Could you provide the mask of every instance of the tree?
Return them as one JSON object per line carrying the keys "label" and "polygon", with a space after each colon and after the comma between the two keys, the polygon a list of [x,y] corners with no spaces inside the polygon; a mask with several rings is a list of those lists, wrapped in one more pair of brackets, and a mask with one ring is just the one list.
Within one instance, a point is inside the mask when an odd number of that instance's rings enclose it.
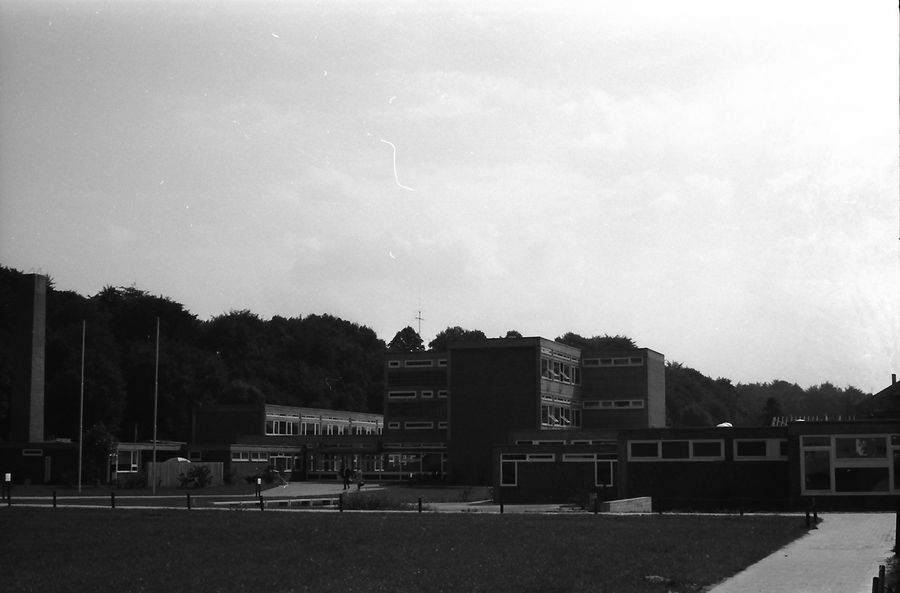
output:
{"label": "tree", "polygon": [[87,482],[105,480],[110,455],[115,449],[117,441],[102,423],[96,423],[82,437],[83,473],[83,480]]}
{"label": "tree", "polygon": [[425,350],[423,340],[415,330],[408,325],[397,333],[388,345],[387,350],[393,352],[416,352]]}
{"label": "tree", "polygon": [[464,329],[459,326],[448,327],[448,328],[437,334],[435,338],[429,343],[429,349],[434,350],[446,350],[448,346],[451,342],[466,342],[487,340],[486,334],[479,330],[468,330]]}
{"label": "tree", "polygon": [[515,330],[509,330],[504,337],[508,339],[515,338],[521,338],[523,337],[521,333]]}
{"label": "tree", "polygon": [[774,397],[768,397],[760,415],[760,423],[764,426],[771,426],[773,418],[784,416],[779,401]]}
{"label": "tree", "polygon": [[568,332],[565,334],[555,339],[556,342],[575,347],[585,351],[599,352],[613,350],[634,349],[638,347],[633,340],[625,336],[618,335],[614,336],[605,335],[586,338],[573,332]]}

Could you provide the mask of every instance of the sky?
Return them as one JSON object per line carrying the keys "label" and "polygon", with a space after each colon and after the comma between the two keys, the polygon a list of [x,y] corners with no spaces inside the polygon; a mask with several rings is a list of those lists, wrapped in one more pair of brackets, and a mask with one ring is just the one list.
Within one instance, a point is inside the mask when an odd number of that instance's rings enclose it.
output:
{"label": "sky", "polygon": [[419,327],[426,343],[450,325],[479,330],[494,338],[514,329],[526,336],[622,335],[704,374],[743,383],[785,380],[806,387],[828,382],[877,393],[900,371],[900,261],[898,11],[893,2],[518,1],[38,1],[0,0],[0,265],[50,274],[56,288],[90,296],[107,286],[131,286],[175,300],[202,319],[246,308],[265,318],[330,314],[371,328],[386,342],[405,326]]}

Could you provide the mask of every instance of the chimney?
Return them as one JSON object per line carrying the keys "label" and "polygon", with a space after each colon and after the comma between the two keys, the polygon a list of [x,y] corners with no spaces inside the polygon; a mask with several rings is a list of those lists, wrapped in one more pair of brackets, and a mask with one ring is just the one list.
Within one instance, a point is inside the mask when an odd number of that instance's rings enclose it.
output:
{"label": "chimney", "polygon": [[894,373],[892,373],[891,378],[891,385],[894,385],[896,382],[896,374]]}
{"label": "chimney", "polygon": [[10,402],[10,440],[16,442],[39,443],[44,441],[44,374],[46,331],[46,298],[49,278],[43,275],[34,274],[25,276],[16,293],[17,319],[17,327],[14,332],[13,357],[15,361],[12,396]]}

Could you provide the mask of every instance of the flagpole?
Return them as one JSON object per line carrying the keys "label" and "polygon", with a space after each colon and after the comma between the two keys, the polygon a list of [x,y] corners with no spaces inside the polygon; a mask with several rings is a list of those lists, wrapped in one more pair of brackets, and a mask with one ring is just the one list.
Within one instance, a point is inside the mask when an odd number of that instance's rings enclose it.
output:
{"label": "flagpole", "polygon": [[84,377],[85,355],[85,346],[86,320],[83,320],[82,335],[81,379],[80,386],[79,420],[78,457],[78,493],[82,494],[82,466],[83,444],[83,415],[84,393]]}
{"label": "flagpole", "polygon": [[153,432],[152,455],[153,466],[152,477],[152,493],[156,495],[158,467],[157,466],[157,413],[158,391],[159,344],[160,326],[159,317],[157,315],[156,342],[156,357],[155,368],[154,391],[153,416]]}

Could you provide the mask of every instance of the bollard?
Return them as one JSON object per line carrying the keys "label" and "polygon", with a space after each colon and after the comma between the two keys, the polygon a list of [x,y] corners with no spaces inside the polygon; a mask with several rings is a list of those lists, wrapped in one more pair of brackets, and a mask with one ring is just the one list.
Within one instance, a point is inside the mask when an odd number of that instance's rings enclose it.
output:
{"label": "bollard", "polygon": [[116,509],[115,494],[114,492],[110,492],[111,509]]}
{"label": "bollard", "polygon": [[186,496],[187,510],[191,510],[191,498],[190,493],[187,493]]}
{"label": "bollard", "polygon": [[807,508],[805,515],[805,520],[806,528],[809,529],[810,527],[810,512]]}
{"label": "bollard", "polygon": [[344,499],[344,495],[342,492],[339,496],[339,512],[343,513]]}
{"label": "bollard", "polygon": [[57,508],[57,495],[56,491],[53,491],[53,499],[52,497],[53,503],[53,508]]}
{"label": "bollard", "polygon": [[259,498],[259,502],[260,510],[263,511],[265,510],[265,506],[263,497],[260,494]]}
{"label": "bollard", "polygon": [[499,507],[500,514],[503,514],[504,512],[504,504],[501,499],[500,504],[500,509]]}
{"label": "bollard", "polygon": [[422,513],[422,499],[420,496],[418,499],[418,512],[421,513]]}
{"label": "bollard", "polygon": [[599,506],[600,502],[599,499],[599,495],[598,495],[594,497],[593,514],[597,514],[599,510]]}

